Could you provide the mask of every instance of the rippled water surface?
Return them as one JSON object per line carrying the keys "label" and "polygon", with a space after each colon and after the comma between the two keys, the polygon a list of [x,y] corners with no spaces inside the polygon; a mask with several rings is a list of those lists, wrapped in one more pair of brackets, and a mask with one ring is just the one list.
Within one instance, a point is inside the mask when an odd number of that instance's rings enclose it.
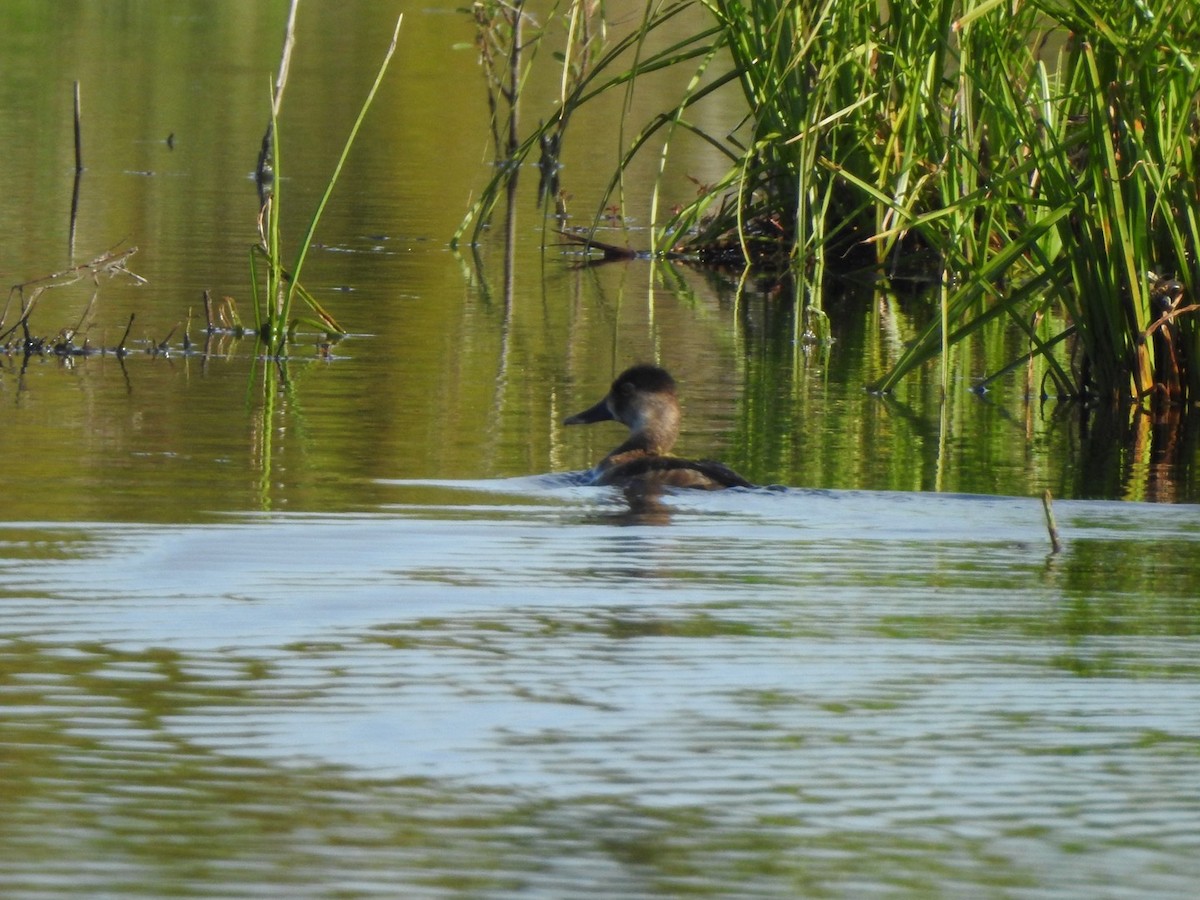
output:
{"label": "rippled water surface", "polygon": [[[255,896],[649,896],[1185,896],[1200,877],[1200,756],[1194,594],[1200,525],[1191,509],[1060,503],[1065,552],[1049,555],[1039,503],[1024,500],[853,492],[763,491],[670,497],[650,519],[629,519],[619,498],[546,478],[503,482],[379,485],[385,508],[369,516],[249,515],[198,527],[13,525],[2,529],[5,788],[0,870],[7,896]],[[1144,561],[1144,577],[1109,578],[1095,559],[1127,555]]]}

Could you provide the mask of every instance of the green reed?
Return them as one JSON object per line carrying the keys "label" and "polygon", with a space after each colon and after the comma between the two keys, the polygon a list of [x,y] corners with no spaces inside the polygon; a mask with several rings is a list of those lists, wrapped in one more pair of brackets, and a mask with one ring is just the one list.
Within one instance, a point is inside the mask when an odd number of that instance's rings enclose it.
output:
{"label": "green reed", "polygon": [[[1200,240],[1194,208],[1200,176],[1195,157],[1200,90],[1200,34],[1186,3],[1158,0],[1129,10],[1124,3],[1040,2],[1028,7],[1037,16],[1023,24],[1062,41],[1052,56],[1041,41],[985,58],[990,66],[967,69],[957,78],[988,87],[977,94],[975,120],[986,128],[987,144],[963,146],[987,164],[986,192],[936,206],[915,221],[926,227],[938,216],[971,211],[974,225],[988,222],[988,244],[977,244],[975,259],[956,258],[949,244],[938,244],[958,284],[949,301],[948,325],[932,324],[878,386],[883,390],[945,345],[1002,316],[1028,331],[1034,352],[1045,357],[1058,394],[1141,400],[1174,383],[1173,399],[1197,395],[1200,368],[1180,368],[1180,357],[1148,337],[1152,326],[1166,312],[1159,329],[1197,360],[1194,321],[1154,302],[1155,273],[1176,275],[1190,294],[1196,283],[1196,253]],[[1042,342],[1029,325],[1036,317],[1055,311],[1064,314],[1063,329]],[[989,38],[1011,23],[991,12],[966,26],[988,25]],[[1046,352],[1049,343],[1072,347],[1069,359]]]}
{"label": "green reed", "polygon": [[[1200,21],[1189,0],[934,0],[918,3],[847,0],[684,0],[647,5],[640,27],[612,44],[563,102],[557,120],[603,92],[628,89],[638,77],[668,66],[692,66],[696,74],[680,101],[640,126],[626,122],[629,138],[608,192],[616,192],[629,161],[661,142],[664,161],[676,134],[696,134],[730,159],[729,171],[708,192],[654,226],[656,250],[691,251],[701,258],[795,267],[813,286],[850,271],[868,269],[891,280],[915,279],[932,287],[929,324],[874,387],[886,391],[911,371],[996,322],[1014,328],[1027,339],[1028,356],[995,364],[994,374],[1035,358],[1043,393],[1128,400],[1200,398],[1200,339],[1193,312],[1200,230],[1196,209],[1200,188]],[[715,92],[737,86],[747,117],[732,133],[706,133],[690,122],[692,110]],[[645,52],[649,37],[675,24],[680,11],[706,9],[713,27],[678,36],[663,51]],[[1156,276],[1176,277],[1184,293],[1164,298]],[[534,133],[517,148],[517,160],[539,143]]]}
{"label": "green reed", "polygon": [[[281,186],[282,168],[278,122],[279,103],[285,74],[273,92],[270,127],[267,140],[270,156],[270,178],[264,194],[258,222],[260,241],[250,252],[251,280],[257,332],[267,346],[269,355],[279,358],[285,355],[286,345],[298,326],[306,324],[333,335],[344,335],[344,330],[336,321],[300,283],[300,276],[319,223],[361,126],[381,84],[395,51],[402,20],[400,16],[375,79],[351,128],[337,162],[297,249],[291,268],[285,266],[282,248]],[[297,297],[306,304],[311,315],[293,315],[292,306]],[[265,261],[265,273],[261,278],[257,268],[259,259]]]}
{"label": "green reed", "polygon": [[[607,41],[607,25],[603,18],[603,5],[586,0],[571,0],[563,10],[555,3],[543,24],[525,23],[523,46],[512,41],[513,22],[500,12],[499,16],[478,16],[479,2],[471,11],[476,22],[477,38],[494,118],[497,95],[509,103],[511,91],[499,89],[501,84],[519,88],[529,75],[532,51],[554,34],[557,23],[565,23],[566,48],[554,56],[561,61],[559,103],[522,140],[504,143],[504,155],[497,159],[496,171],[467,212],[450,243],[456,248],[466,236],[477,242],[500,200],[505,196],[512,177],[536,150],[543,155],[538,165],[553,167],[568,130],[568,124],[575,110],[612,90],[629,90],[637,78],[711,54],[713,40],[719,36],[715,26],[696,34],[688,34],[662,51],[644,52],[649,37],[668,32],[691,3],[669,3],[648,13],[640,27],[614,41]],[[494,74],[504,68],[492,56],[498,46],[513,54],[522,46],[525,61],[516,77],[498,78]],[[631,160],[651,136],[670,123],[671,115],[660,116],[632,139],[624,161]],[[624,164],[618,166],[607,192],[597,202],[597,220],[620,185]],[[519,103],[519,95],[512,95],[511,103]],[[711,93],[712,85],[700,95]]]}

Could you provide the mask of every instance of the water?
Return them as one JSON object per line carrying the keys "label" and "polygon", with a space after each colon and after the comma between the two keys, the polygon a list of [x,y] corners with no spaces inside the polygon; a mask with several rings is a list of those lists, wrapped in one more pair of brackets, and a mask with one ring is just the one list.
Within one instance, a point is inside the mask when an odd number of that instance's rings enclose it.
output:
{"label": "water", "polygon": [[[3,879],[9,896],[97,895],[494,896],[680,896],[858,896],[864,894],[1145,897],[1185,895],[1196,879],[1200,708],[1196,695],[1194,576],[1200,530],[1189,510],[1131,505],[1060,503],[1066,553],[1048,555],[1039,505],[1029,500],[861,492],[758,492],[673,498],[667,525],[625,521],[617,498],[587,488],[520,480],[446,485],[381,483],[381,511],[368,515],[252,515],[195,527],[13,525],[3,529],[7,755]],[[1092,558],[1122,551],[1149,558],[1169,545],[1172,559],[1119,590],[1105,590]]]}
{"label": "water", "polygon": [[[308,285],[353,334],[326,358],[310,336],[297,345],[282,388],[244,340],[183,352],[183,326],[200,344],[200,291],[234,295],[248,315],[246,250],[255,237],[252,168],[282,28],[282,10],[233,2],[83,3],[8,3],[0,13],[0,47],[14,77],[0,81],[0,127],[10,156],[0,176],[0,274],[14,284],[65,268],[123,241],[140,247],[129,266],[148,282],[84,282],[44,294],[31,322],[40,335],[78,324],[94,345],[112,347],[135,312],[130,357],[0,358],[0,892],[5,898],[164,897],[990,896],[1027,898],[1189,896],[1200,877],[1198,663],[1200,540],[1193,432],[1089,418],[1026,400],[1018,377],[981,399],[965,389],[980,369],[967,348],[949,401],[920,377],[889,399],[862,390],[920,317],[910,302],[850,289],[829,306],[834,344],[806,349],[793,342],[792,298],[763,285],[738,295],[717,274],[641,262],[587,269],[542,242],[532,197],[519,206],[513,280],[506,290],[499,237],[460,257],[445,242],[488,172],[484,102],[467,20],[447,10],[406,9],[399,53],[306,264]],[[771,489],[675,495],[634,514],[621,496],[571,479],[620,440],[617,425],[563,430],[560,420],[594,402],[621,367],[646,358],[665,363],[680,381],[686,413],[681,451],[719,457]],[[377,3],[305,4],[283,125],[284,201],[302,230],[387,38],[395,11]],[[612,145],[569,139],[564,177],[580,216],[608,176]],[[72,238],[71,81],[84,92],[86,166]],[[1051,555],[1040,495],[1050,488],[1066,548]],[[720,163],[685,145],[682,170],[710,180]],[[647,190],[631,182],[635,242]],[[553,92],[532,87],[527,117]],[[145,352],[176,328],[167,355]]]}

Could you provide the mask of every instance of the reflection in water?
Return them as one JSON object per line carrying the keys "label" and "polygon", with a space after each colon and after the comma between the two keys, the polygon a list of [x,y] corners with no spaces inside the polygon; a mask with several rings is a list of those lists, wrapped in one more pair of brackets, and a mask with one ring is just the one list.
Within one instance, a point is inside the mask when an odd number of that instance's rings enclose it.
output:
{"label": "reflection in water", "polygon": [[1100,497],[1114,496],[1162,502],[1195,502],[1196,480],[1192,464],[1200,447],[1200,417],[1187,407],[1161,406],[1152,411],[1139,408],[1130,410],[1097,408],[1080,410],[1081,496]]}
{"label": "reflection in water", "polygon": [[626,524],[668,525],[671,521],[671,507],[663,501],[664,487],[658,484],[637,482],[624,486],[621,490],[628,505],[628,512],[613,518],[615,521]]}
{"label": "reflection in water", "polygon": [[1030,895],[1183,896],[1196,879],[1196,741],[1199,533],[1187,507],[1057,503],[1067,549],[1050,564],[1037,501],[811,491],[684,492],[647,497],[649,508],[606,517],[604,504],[628,499],[563,477],[497,483],[379,484],[386,515],[250,517],[202,527],[0,528],[0,705],[4,755],[0,872],[7,896],[204,894],[242,897],[284,887],[294,896],[497,895],[626,895],[987,894],[1019,887]]}
{"label": "reflection in water", "polygon": [[[531,178],[508,201],[503,238],[485,230],[465,267],[445,245],[493,168],[483,163],[486,107],[476,54],[449,51],[473,36],[469,18],[430,8],[406,20],[399,54],[359,137],[306,264],[307,286],[353,334],[333,366],[310,368],[301,400],[269,422],[277,437],[273,471],[248,479],[242,468],[260,409],[244,401],[255,350],[242,346],[227,366],[206,360],[130,368],[127,383],[112,361],[0,358],[1,453],[19,457],[31,445],[55,448],[29,462],[8,512],[15,518],[40,519],[44,498],[68,489],[70,517],[142,519],[185,521],[208,513],[261,508],[261,481],[272,483],[277,507],[312,510],[369,508],[374,478],[497,477],[580,468],[600,457],[596,438],[557,432],[565,409],[636,360],[658,360],[689,386],[688,419],[700,427],[680,453],[719,457],[754,482],[844,488],[905,489],[1196,501],[1197,416],[1157,430],[1152,444],[1124,428],[1078,431],[1075,409],[1059,417],[1032,381],[997,378],[985,402],[968,390],[989,362],[964,345],[959,379],[947,392],[918,374],[885,401],[863,393],[928,321],[929,306],[875,283],[818,299],[801,283],[763,283],[681,261],[634,260],[579,270],[545,238],[568,223],[537,202]],[[68,48],[91,110],[122,109],[122,115],[88,118],[86,167],[72,225],[80,252],[94,255],[124,239],[142,248],[137,269],[149,285],[105,283],[93,308],[90,283],[38,309],[35,334],[76,326],[96,346],[115,346],[133,314],[132,347],[157,344],[199,312],[205,289],[250,308],[248,249],[256,240],[253,164],[270,106],[261,75],[276,70],[283,11],[271,6],[212,0],[200,15],[146,5],[141,32],[96,7],[37,4],[15,29],[0,30],[0,50],[15,72],[36,73],[48,47]],[[290,133],[288,233],[303,232],[354,116],[343,98],[361,95],[377,63],[378,35],[395,24],[381,5],[349,0],[307,7],[297,18],[299,57],[281,127]],[[0,241],[13,282],[63,270],[73,183],[73,148],[57,125],[71,120],[71,94],[47,79],[21,78],[0,85],[0,102],[14,137],[0,180]],[[566,188],[588,210],[609,186],[613,148],[609,141],[567,140],[555,149]],[[693,195],[694,184],[660,177],[629,171],[622,222],[641,247],[647,199],[658,195],[660,210]],[[671,149],[679,169],[704,182],[727,164],[678,136]],[[650,111],[683,86],[666,84],[660,97],[648,89],[574,124],[582,132],[607,125],[627,101]],[[527,124],[555,101],[529,80],[523,98]],[[135,84],[154,84],[154,103],[130,103],[125,93]],[[1024,336],[984,338],[1015,359]],[[173,463],[130,473],[146,456]],[[713,126],[697,107],[699,132]]]}

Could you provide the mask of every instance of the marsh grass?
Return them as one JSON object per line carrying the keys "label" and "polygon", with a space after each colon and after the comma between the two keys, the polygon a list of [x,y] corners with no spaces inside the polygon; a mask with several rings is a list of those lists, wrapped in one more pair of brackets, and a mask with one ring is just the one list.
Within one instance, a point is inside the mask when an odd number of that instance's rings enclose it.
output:
{"label": "marsh grass", "polygon": [[[599,76],[629,47],[624,41],[618,51],[606,51],[607,28],[603,4],[592,0],[572,0],[566,3],[553,2],[540,21],[527,11],[525,0],[480,0],[459,11],[471,16],[475,31],[474,44],[484,76],[494,151],[494,173],[471,205],[450,242],[455,249],[466,239],[477,243],[502,198],[511,200],[520,169],[536,152],[539,175],[538,197],[546,210],[552,209],[560,221],[566,217],[558,182],[559,158],[572,112],[601,91],[593,89]],[[558,67],[559,101],[554,111],[523,139],[519,130],[522,93],[541,48],[552,35],[563,35],[564,49],[553,54]]]}
{"label": "marsh grass", "polygon": [[[1035,364],[1037,393],[1105,402],[1190,403],[1200,397],[1200,351],[1194,301],[1198,278],[1200,171],[1200,21],[1190,0],[934,0],[928,3],[891,3],[872,0],[682,0],[647,4],[640,27],[609,45],[544,126],[517,146],[517,162],[580,106],[609,91],[632,91],[639,78],[667,67],[690,66],[694,76],[678,102],[642,123],[622,123],[627,138],[601,210],[620,192],[621,174],[640,153],[659,153],[663,169],[680,134],[696,135],[730,160],[727,173],[698,198],[654,223],[656,252],[688,253],[699,260],[794,268],[812,288],[806,301],[819,308],[830,278],[856,273],[923,286],[930,308],[927,324],[873,388],[883,392],[940,354],[945,388],[948,349],[993,327],[1014,328],[1027,341],[1027,354],[992,361],[987,376]],[[747,116],[718,134],[696,126],[692,114],[712,93],[737,89]],[[712,24],[649,52],[650,36],[666,33],[682,11],[704,8]],[[485,218],[490,207],[482,200],[470,214]]]}
{"label": "marsh grass", "polygon": [[[754,158],[741,166],[739,198],[765,198],[763,208],[739,201],[737,229],[773,210],[791,218],[787,240],[797,263],[822,275],[834,254],[870,245],[882,275],[925,274],[936,314],[893,369],[874,385],[887,391],[904,375],[998,319],[1022,330],[1045,367],[1043,392],[1078,397],[1183,399],[1195,395],[1197,371],[1182,369],[1196,344],[1193,323],[1182,317],[1163,326],[1181,352],[1165,354],[1146,335],[1163,310],[1151,304],[1157,272],[1175,273],[1189,292],[1195,280],[1196,198],[1197,33],[1186,4],[1169,0],[1141,4],[1068,2],[891,4],[882,17],[875,2],[830,0],[818,5],[769,2],[744,5],[707,0],[723,28],[752,116]],[[1049,317],[1064,322],[1059,332],[1043,337],[1034,324]],[[1072,354],[1052,352],[1069,343]]]}
{"label": "marsh grass", "polygon": [[[1198,73],[1197,32],[1184,3],[1160,2],[1139,6],[1132,16],[1119,4],[1036,4],[1030,8],[1041,15],[1022,24],[1032,32],[1048,18],[1070,34],[1050,60],[1041,57],[1042,41],[989,58],[1001,76],[989,82],[972,67],[974,121],[984,142],[961,142],[960,157],[987,163],[984,190],[945,199],[909,219],[940,252],[958,285],[947,300],[947,324],[932,323],[878,387],[886,389],[949,342],[962,339],[995,318],[1006,318],[1027,332],[1035,354],[1044,358],[1056,393],[1087,398],[1180,401],[1197,395],[1196,346],[1194,321],[1179,315],[1181,295],[1194,289],[1199,235],[1194,210],[1200,174],[1196,164]],[[980,15],[966,25],[985,34],[982,45],[964,35],[963,45],[979,55],[1009,23],[1003,17]],[[952,220],[965,210],[985,241],[956,241],[953,230],[929,227],[943,214]],[[1063,328],[1043,342],[1030,324],[1036,317],[1061,313]],[[1147,336],[1156,323],[1186,353],[1171,355]],[[1163,303],[1161,271],[1179,276],[1178,289]],[[1047,351],[1060,343],[1073,351],[1063,357]]]}
{"label": "marsh grass", "polygon": [[[374,81],[351,128],[337,162],[297,249],[291,266],[285,266],[281,223],[282,195],[281,189],[282,167],[278,119],[292,41],[293,13],[289,22],[280,74],[272,91],[271,118],[259,167],[259,181],[263,199],[258,219],[259,241],[250,251],[251,284],[257,332],[268,348],[268,355],[278,358],[285,356],[286,344],[299,325],[307,324],[332,335],[344,335],[342,327],[301,284],[300,277],[318,225],[361,126],[381,84],[395,51],[403,16],[398,17],[392,37]],[[293,304],[298,299],[308,307],[308,314],[293,314]],[[259,263],[265,270],[260,274]]]}

